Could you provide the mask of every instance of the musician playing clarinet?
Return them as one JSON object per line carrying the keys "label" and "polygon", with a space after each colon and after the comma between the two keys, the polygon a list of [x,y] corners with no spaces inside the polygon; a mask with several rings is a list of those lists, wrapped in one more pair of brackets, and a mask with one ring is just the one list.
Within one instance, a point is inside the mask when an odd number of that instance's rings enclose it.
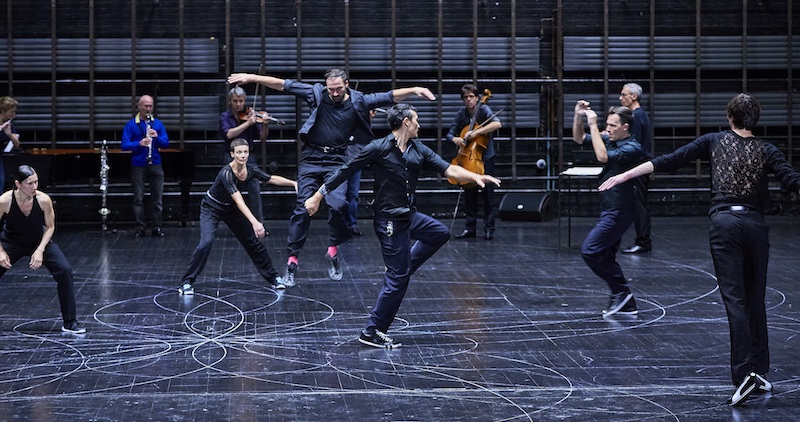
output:
{"label": "musician playing clarinet", "polygon": [[146,225],[144,201],[144,186],[146,180],[150,193],[149,213],[152,224],[151,231],[153,237],[165,237],[162,228],[162,218],[163,204],[162,199],[164,180],[164,174],[159,149],[169,148],[169,140],[166,129],[161,121],[153,116],[154,106],[154,98],[149,95],[142,95],[139,99],[137,105],[138,112],[124,127],[121,143],[122,150],[132,151],[131,158],[131,176],[133,192],[133,211],[135,222],[135,237],[144,237],[146,232]]}

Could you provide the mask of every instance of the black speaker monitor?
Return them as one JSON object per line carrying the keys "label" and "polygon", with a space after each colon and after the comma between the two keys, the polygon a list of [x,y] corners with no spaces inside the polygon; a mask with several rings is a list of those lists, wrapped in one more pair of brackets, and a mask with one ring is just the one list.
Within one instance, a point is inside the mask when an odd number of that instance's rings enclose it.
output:
{"label": "black speaker monitor", "polygon": [[500,203],[499,210],[499,215],[502,220],[515,221],[527,221],[540,222],[551,221],[557,217],[557,192],[535,192],[531,193],[525,192],[512,192],[505,194]]}

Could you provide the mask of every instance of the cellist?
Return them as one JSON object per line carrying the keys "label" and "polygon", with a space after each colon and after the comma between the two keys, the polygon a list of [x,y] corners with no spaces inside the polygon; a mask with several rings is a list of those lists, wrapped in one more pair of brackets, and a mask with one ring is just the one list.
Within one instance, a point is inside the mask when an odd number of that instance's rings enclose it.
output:
{"label": "cellist", "polygon": [[[461,160],[479,160],[483,163],[476,163],[462,162],[458,163],[472,171],[469,167],[472,164],[482,165],[484,171],[477,173],[493,175],[495,164],[494,160],[495,152],[492,136],[502,125],[499,119],[486,103],[491,93],[487,90],[483,99],[480,98],[478,88],[472,84],[464,84],[461,89],[461,97],[465,107],[457,113],[447,134],[446,138],[458,147]],[[489,240],[494,238],[496,210],[494,195],[494,185],[488,183],[484,189],[476,186],[464,186],[465,208],[465,229],[454,237],[459,239],[476,237],[477,229],[478,191],[482,193],[484,209],[484,239]],[[483,154],[473,154],[468,157],[463,155],[463,151],[474,149]]]}

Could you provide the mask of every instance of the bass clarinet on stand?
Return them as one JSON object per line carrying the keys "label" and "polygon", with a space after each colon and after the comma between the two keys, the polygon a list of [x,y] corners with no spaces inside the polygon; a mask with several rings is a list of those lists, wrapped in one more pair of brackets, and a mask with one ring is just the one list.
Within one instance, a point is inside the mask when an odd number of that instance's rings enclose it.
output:
{"label": "bass clarinet on stand", "polygon": [[102,227],[102,232],[107,232],[107,216],[111,213],[107,206],[108,171],[111,169],[108,164],[107,147],[107,141],[103,140],[101,149],[100,162],[100,189],[102,193],[102,198],[101,207],[98,213],[101,215]]}

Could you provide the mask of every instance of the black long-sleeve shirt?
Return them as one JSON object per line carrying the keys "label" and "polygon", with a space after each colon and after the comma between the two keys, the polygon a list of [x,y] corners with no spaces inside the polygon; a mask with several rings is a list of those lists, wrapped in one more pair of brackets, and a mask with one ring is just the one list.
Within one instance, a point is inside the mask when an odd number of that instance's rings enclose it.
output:
{"label": "black long-sleeve shirt", "polygon": [[400,152],[395,136],[391,135],[374,140],[365,146],[359,154],[328,177],[325,182],[325,187],[331,191],[350,178],[352,174],[371,165],[374,175],[374,185],[375,199],[373,207],[376,214],[393,217],[404,216],[416,210],[415,192],[420,172],[424,169],[434,170],[442,174],[446,171],[450,164],[421,142],[415,139],[409,141],[405,152]]}
{"label": "black long-sleeve shirt", "polygon": [[706,159],[710,161],[711,171],[711,212],[721,207],[733,205],[746,205],[763,213],[769,198],[768,183],[768,174],[772,173],[784,189],[794,192],[800,190],[800,176],[786,160],[783,154],[774,145],[755,137],[743,138],[731,130],[704,135],[670,153],[655,158],[652,163],[656,171],[674,172],[680,167],[698,159]]}
{"label": "black long-sleeve shirt", "polygon": [[[632,136],[616,141],[611,140],[608,135],[602,134],[601,137],[605,144],[607,152],[607,160],[599,176],[599,184],[613,176],[628,170],[645,160],[646,154],[636,139]],[[600,192],[601,209],[605,211],[612,210],[620,210],[632,212],[635,206],[635,197],[633,181],[614,186],[610,190]],[[584,142],[592,143],[591,134],[585,134]]]}

